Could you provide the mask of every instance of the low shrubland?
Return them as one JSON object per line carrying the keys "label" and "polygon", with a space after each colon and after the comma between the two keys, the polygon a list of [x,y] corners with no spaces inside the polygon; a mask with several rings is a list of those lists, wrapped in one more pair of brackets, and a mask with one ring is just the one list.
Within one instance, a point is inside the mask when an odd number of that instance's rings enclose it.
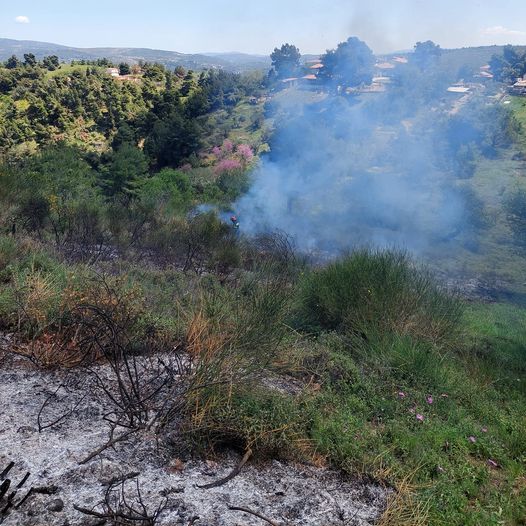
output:
{"label": "low shrubland", "polygon": [[348,334],[360,334],[366,339],[371,332],[410,335],[417,339],[429,340],[435,343],[440,343],[453,336],[461,310],[454,298],[440,290],[430,275],[424,270],[415,266],[406,254],[390,250],[386,251],[358,250],[320,269],[314,269],[303,278],[299,285],[299,308],[300,318],[305,326],[314,330],[338,330]]}
{"label": "low shrubland", "polygon": [[[279,457],[338,467],[353,476],[366,477],[395,488],[381,524],[519,524],[525,513],[524,488],[526,444],[524,440],[524,351],[526,311],[514,306],[466,304],[446,292],[404,252],[358,250],[317,268],[296,253],[289,239],[279,234],[248,240],[225,231],[212,213],[174,223],[172,234],[178,242],[164,245],[164,258],[102,258],[95,262],[74,261],[43,238],[6,235],[0,237],[0,310],[3,329],[17,333],[15,349],[43,367],[86,368],[101,393],[110,393],[114,429],[177,429],[186,450],[212,453],[229,446],[259,457]],[[191,265],[182,265],[181,246],[196,247]],[[95,365],[108,363],[112,374],[102,377]]]}

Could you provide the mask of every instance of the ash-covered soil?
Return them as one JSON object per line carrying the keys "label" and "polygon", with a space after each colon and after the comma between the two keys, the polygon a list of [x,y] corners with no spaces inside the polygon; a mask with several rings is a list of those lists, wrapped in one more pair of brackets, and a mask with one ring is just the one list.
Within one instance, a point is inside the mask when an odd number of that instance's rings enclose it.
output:
{"label": "ash-covered soil", "polygon": [[124,484],[129,501],[134,504],[137,479],[146,509],[152,513],[161,503],[166,505],[156,524],[164,525],[227,526],[262,525],[268,523],[252,514],[231,510],[229,506],[244,507],[260,514],[280,525],[372,525],[385,508],[387,490],[375,485],[346,479],[336,471],[277,461],[258,463],[249,460],[239,475],[220,487],[205,490],[197,487],[223,478],[240,462],[240,455],[234,452],[225,453],[214,459],[176,459],[177,453],[152,434],[142,433],[120,443],[83,465],[78,464],[108,439],[108,425],[103,419],[104,408],[98,400],[89,396],[83,399],[80,384],[73,382],[67,391],[61,389],[42,415],[41,424],[45,426],[71,409],[77,407],[64,421],[38,432],[37,417],[43,403],[65,379],[61,374],[42,371],[23,359],[11,359],[0,364],[0,473],[11,460],[16,463],[9,475],[16,484],[28,470],[32,474],[24,487],[51,488],[52,495],[34,494],[17,510],[12,511],[4,520],[4,526],[70,526],[112,524],[95,517],[89,517],[74,509],[74,505],[100,512],[106,490],[111,481],[134,472],[140,475]]}

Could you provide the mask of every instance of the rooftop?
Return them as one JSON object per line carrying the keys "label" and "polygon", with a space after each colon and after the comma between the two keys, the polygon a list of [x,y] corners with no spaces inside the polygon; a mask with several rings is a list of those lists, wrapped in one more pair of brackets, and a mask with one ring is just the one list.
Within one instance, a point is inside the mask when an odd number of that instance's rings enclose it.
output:
{"label": "rooftop", "polygon": [[395,65],[388,62],[384,62],[382,63],[377,63],[375,66],[376,68],[381,69],[393,69],[396,67]]}
{"label": "rooftop", "polygon": [[453,93],[468,93],[470,90],[470,88],[465,86],[451,86],[447,88],[447,91]]}

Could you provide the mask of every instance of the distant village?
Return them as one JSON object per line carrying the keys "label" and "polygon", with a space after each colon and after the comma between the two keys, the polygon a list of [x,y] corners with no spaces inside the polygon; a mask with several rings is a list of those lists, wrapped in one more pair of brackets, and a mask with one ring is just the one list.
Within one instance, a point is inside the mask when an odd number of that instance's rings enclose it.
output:
{"label": "distant village", "polygon": [[[393,80],[393,74],[398,66],[408,63],[408,58],[404,56],[395,56],[388,59],[378,60],[375,65],[375,72],[371,84],[352,88],[345,88],[346,94],[365,94],[367,93],[376,94],[385,92]],[[304,63],[308,71],[304,76],[286,78],[281,81],[287,88],[293,87],[297,87],[308,90],[319,90],[319,75],[324,66],[320,58]],[[463,96],[483,88],[487,81],[493,81],[494,77],[490,65],[482,65],[471,81],[464,79],[448,87],[447,92],[451,94]],[[508,91],[510,95],[526,96],[526,74],[524,77],[515,79],[515,83],[509,86]]]}

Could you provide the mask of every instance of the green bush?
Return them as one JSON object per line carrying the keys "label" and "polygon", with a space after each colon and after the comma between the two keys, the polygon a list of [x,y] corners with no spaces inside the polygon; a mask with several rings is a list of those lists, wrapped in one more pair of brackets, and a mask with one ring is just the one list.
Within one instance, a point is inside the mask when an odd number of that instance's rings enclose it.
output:
{"label": "green bush", "polygon": [[359,334],[365,337],[369,334],[383,332],[414,336],[421,339],[439,343],[451,337],[458,323],[461,310],[459,302],[441,290],[426,271],[415,266],[404,252],[358,250],[304,276],[299,285],[299,308],[300,322],[304,328],[317,331],[324,330],[338,330],[351,334]]}
{"label": "green bush", "polygon": [[526,248],[526,190],[521,189],[517,190],[506,199],[504,205],[507,216],[508,223],[514,235],[516,244],[522,248]]}

